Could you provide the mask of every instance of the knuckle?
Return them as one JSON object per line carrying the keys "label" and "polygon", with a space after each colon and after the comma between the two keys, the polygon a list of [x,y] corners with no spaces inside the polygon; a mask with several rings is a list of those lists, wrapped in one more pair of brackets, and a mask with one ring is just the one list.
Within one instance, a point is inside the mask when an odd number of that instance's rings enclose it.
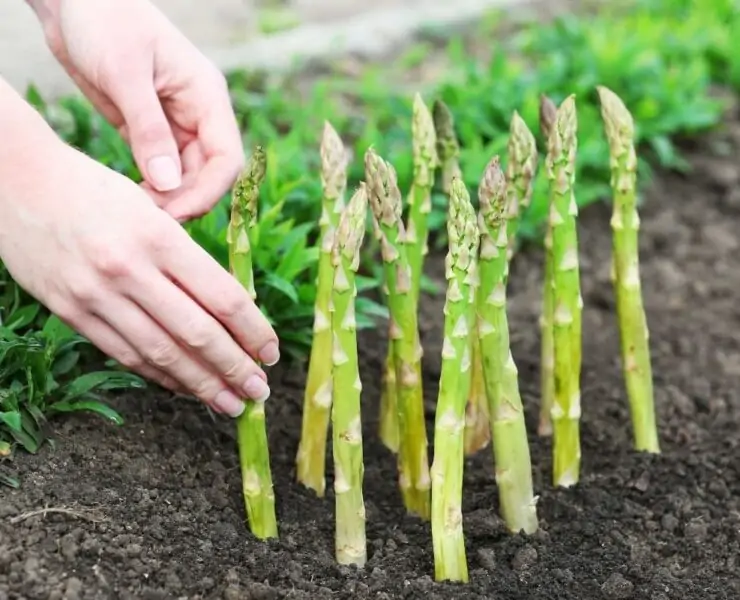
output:
{"label": "knuckle", "polygon": [[185,332],[182,337],[182,341],[187,347],[198,350],[206,348],[212,345],[215,340],[215,336],[213,330],[208,323],[190,323],[184,328]]}
{"label": "knuckle", "polygon": [[175,344],[169,340],[162,340],[153,344],[148,350],[146,359],[148,363],[158,368],[168,368],[178,361],[179,353]]}
{"label": "knuckle", "polygon": [[95,268],[99,274],[110,280],[115,280],[125,278],[131,275],[132,269],[130,259],[124,250],[118,247],[104,245],[100,244],[92,250],[91,259]]}
{"label": "knuckle", "polygon": [[248,297],[245,292],[240,294],[231,294],[224,296],[219,304],[215,308],[215,316],[220,322],[228,321],[232,321],[237,317],[245,313],[248,307]]}
{"label": "knuckle", "polygon": [[248,364],[244,361],[238,361],[228,364],[226,367],[221,369],[223,377],[230,382],[235,382],[245,380],[249,372]]}
{"label": "knuckle", "polygon": [[192,394],[203,401],[212,402],[222,387],[219,381],[214,378],[209,377],[207,378],[202,378],[190,386]]}
{"label": "knuckle", "polygon": [[[119,352],[117,356],[115,357],[118,362],[129,370],[140,372],[145,365],[145,362],[139,354],[132,350],[124,350]],[[146,376],[145,372],[140,374]]]}

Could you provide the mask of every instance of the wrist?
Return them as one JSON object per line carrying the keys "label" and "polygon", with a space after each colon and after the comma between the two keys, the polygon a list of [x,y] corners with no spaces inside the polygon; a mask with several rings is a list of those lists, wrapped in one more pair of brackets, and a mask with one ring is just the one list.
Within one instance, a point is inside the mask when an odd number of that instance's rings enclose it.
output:
{"label": "wrist", "polygon": [[43,176],[48,167],[66,146],[38,112],[30,105],[6,82],[0,77],[0,129],[3,133],[3,142],[0,146],[0,205],[6,200],[12,202],[24,188]]}

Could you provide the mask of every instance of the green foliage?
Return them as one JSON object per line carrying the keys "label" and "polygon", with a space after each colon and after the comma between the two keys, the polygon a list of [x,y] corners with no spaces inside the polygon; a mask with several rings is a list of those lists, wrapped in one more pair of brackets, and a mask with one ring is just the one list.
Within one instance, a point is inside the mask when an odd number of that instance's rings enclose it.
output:
{"label": "green foliage", "polygon": [[[28,329],[38,315],[39,305],[26,304],[9,313],[0,325],[0,460],[9,456],[13,446],[17,445],[34,454],[47,438],[46,420],[55,414],[85,411],[96,413],[115,423],[121,424],[122,418],[104,402],[101,393],[116,390],[145,387],[143,380],[136,376],[119,370],[94,371],[81,374],[79,363],[81,355],[80,347],[88,343],[56,317],[48,317],[41,329]],[[7,475],[0,482],[11,483]]]}

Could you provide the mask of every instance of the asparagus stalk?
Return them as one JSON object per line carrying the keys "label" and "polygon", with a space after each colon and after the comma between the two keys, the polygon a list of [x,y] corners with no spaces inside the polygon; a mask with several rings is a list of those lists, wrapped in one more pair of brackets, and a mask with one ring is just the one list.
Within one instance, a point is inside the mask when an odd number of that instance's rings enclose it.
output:
{"label": "asparagus stalk", "polygon": [[355,281],[365,229],[368,199],[365,187],[362,183],[349,202],[339,222],[332,254],[334,272],[331,300],[331,327],[333,338],[332,364],[333,368],[332,378],[335,397],[332,412],[334,469],[334,483],[336,510],[335,551],[337,563],[364,566],[366,558],[365,510],[363,496],[363,478],[364,474],[361,417],[361,394],[362,386],[359,373],[355,313],[355,300],[357,293]]}
{"label": "asparagus stalk", "polygon": [[365,170],[370,204],[381,233],[381,250],[384,267],[385,283],[388,294],[391,321],[390,334],[396,380],[399,433],[399,484],[406,508],[424,519],[428,519],[430,510],[430,483],[421,370],[421,348],[419,340],[416,305],[416,299],[413,294],[411,270],[405,242],[406,234],[402,219],[402,202],[394,167],[379,157],[372,148],[365,153]]}
{"label": "asparagus stalk", "polygon": [[582,303],[578,252],[577,217],[578,211],[574,194],[577,122],[575,96],[571,94],[558,108],[554,127],[549,138],[547,164],[551,195],[549,222],[552,234],[551,261],[554,285],[552,291],[553,309],[553,323],[555,391],[552,413],[554,441],[554,485],[568,487],[578,482],[581,456],[579,426],[581,412],[580,389],[581,359],[581,321]]}
{"label": "asparagus stalk", "polygon": [[520,115],[515,111],[512,117],[510,125],[510,134],[508,142],[508,162],[506,174],[509,184],[507,188],[507,214],[508,260],[510,261],[516,249],[516,243],[522,214],[526,211],[530,204],[533,191],[533,182],[537,166],[538,158],[535,138]]}
{"label": "asparagus stalk", "polygon": [[[431,211],[431,192],[434,182],[434,172],[439,162],[436,149],[436,138],[432,116],[420,95],[416,94],[413,101],[412,132],[412,145],[414,172],[412,186],[408,196],[409,217],[406,229],[406,239],[408,260],[411,268],[411,282],[413,297],[418,302],[424,259],[428,251],[428,216]],[[397,452],[398,447],[399,425],[392,420],[393,407],[398,401],[394,393],[393,361],[391,343],[389,346],[384,371],[381,401],[381,428],[380,435],[386,446]],[[395,385],[397,389],[398,382],[396,377]]]}
{"label": "asparagus stalk", "polygon": [[[538,429],[539,436],[552,436],[552,412],[555,390],[554,370],[555,366],[554,351],[553,314],[553,275],[551,251],[552,247],[552,229],[548,219],[544,240],[545,250],[545,259],[542,314],[540,318],[541,340],[541,402]],[[540,129],[548,147],[551,134],[555,124],[557,108],[553,101],[543,94],[540,99],[540,108],[539,113]]]}
{"label": "asparagus stalk", "polygon": [[444,311],[445,316],[441,371],[435,423],[434,458],[432,469],[432,530],[436,580],[468,581],[468,576],[462,521],[462,485],[463,481],[465,408],[471,380],[470,342],[474,327],[475,293],[477,282],[477,260],[479,236],[475,212],[464,184],[459,178],[452,181],[447,225],[449,248],[446,263],[447,293]]}
{"label": "asparagus stalk", "polygon": [[[466,420],[464,441],[465,455],[475,454],[490,443],[490,433],[488,409],[483,378],[483,371],[477,338],[472,335],[471,340],[471,380],[470,391],[466,407]],[[439,157],[442,175],[442,189],[449,198],[452,183],[455,178],[463,179],[459,163],[459,156],[460,150],[454,127],[454,117],[445,103],[440,100],[436,100],[432,111],[437,143],[437,153]]]}
{"label": "asparagus stalk", "polygon": [[621,342],[621,357],[633,424],[635,449],[652,453],[660,453],[653,394],[653,387],[648,328],[642,298],[639,265],[639,252],[638,235],[640,222],[636,202],[636,179],[637,159],[635,150],[633,118],[620,98],[609,89],[599,85],[597,89],[600,97],[601,111],[610,148],[611,182],[613,193],[613,214],[611,219],[613,250],[613,274]]}
{"label": "asparagus stalk", "polygon": [[[278,531],[275,510],[275,500],[270,465],[269,448],[266,429],[264,404],[247,400],[244,413],[237,419],[237,436],[242,478],[243,495],[251,531],[257,538],[264,539],[278,537]],[[257,147],[235,185],[232,192],[231,218],[227,231],[230,267],[234,276],[248,291],[256,300],[251,253],[250,230],[256,226],[259,189],[264,179],[266,170],[266,157],[261,147]]]}
{"label": "asparagus stalk", "polygon": [[303,408],[302,431],[297,457],[297,480],[323,497],[325,490],[325,466],[326,444],[332,399],[332,366],[325,358],[332,353],[332,336],[329,312],[332,290],[333,267],[332,262],[332,250],[335,232],[343,206],[347,179],[347,164],[344,146],[339,136],[330,124],[325,122],[320,148],[323,195],[320,225],[320,254],[318,270],[313,337]]}
{"label": "asparagus stalk", "polygon": [[517,368],[510,349],[509,331],[506,307],[509,241],[507,216],[513,196],[506,189],[516,183],[510,181],[508,186],[498,159],[496,155],[488,164],[479,187],[479,226],[481,233],[479,268],[480,285],[477,303],[480,343],[491,424],[491,431],[501,514],[511,532],[523,531],[528,534],[537,530],[536,500],[533,493],[531,462],[523,407],[519,389]]}

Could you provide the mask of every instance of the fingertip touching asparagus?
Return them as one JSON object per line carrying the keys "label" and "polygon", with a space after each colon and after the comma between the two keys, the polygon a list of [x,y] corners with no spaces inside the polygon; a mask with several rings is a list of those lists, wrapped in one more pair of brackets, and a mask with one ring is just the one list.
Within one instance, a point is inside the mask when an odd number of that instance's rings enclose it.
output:
{"label": "fingertip touching asparagus", "polygon": [[394,168],[370,148],[365,155],[365,170],[370,206],[381,231],[381,251],[391,319],[390,332],[390,345],[392,350],[396,380],[399,433],[399,484],[406,508],[424,519],[428,519],[430,510],[430,484],[421,370],[421,347],[418,334],[417,303],[413,292],[411,267],[409,262],[405,240],[406,233],[402,219],[402,202]]}
{"label": "fingertip touching asparagus", "polygon": [[495,155],[487,165],[479,187],[479,227],[481,234],[479,262],[479,286],[477,305],[481,354],[483,359],[483,372],[489,407],[491,431],[501,514],[510,531],[532,533],[538,529],[535,498],[533,488],[530,452],[518,381],[518,372],[510,348],[507,308],[508,248],[507,216],[512,195],[507,193],[507,182],[498,159]]}
{"label": "fingertip touching asparagus", "polygon": [[332,250],[335,232],[343,206],[347,180],[347,162],[345,148],[340,137],[331,125],[325,122],[320,147],[322,186],[323,190],[322,211],[320,222],[320,255],[319,259],[312,344],[303,407],[302,432],[296,460],[298,481],[316,492],[318,496],[323,496],[325,491],[325,474],[326,446],[332,399],[332,366],[325,358],[331,354],[332,340],[329,306],[331,300],[333,271],[332,260]]}
{"label": "fingertip touching asparagus", "polygon": [[[269,446],[266,432],[264,403],[246,399],[244,413],[237,418],[237,434],[242,480],[243,493],[250,529],[255,536],[261,539],[277,537],[278,533],[273,486],[270,465]],[[250,158],[246,167],[233,188],[231,217],[227,232],[230,268],[235,277],[248,291],[256,300],[252,262],[252,246],[250,240],[250,233],[257,221],[259,190],[266,174],[266,158],[262,148],[257,147]]]}
{"label": "fingertip touching asparagus", "polygon": [[[484,448],[490,443],[490,431],[487,402],[485,392],[480,354],[476,336],[471,337],[471,385],[466,407],[466,422],[464,439],[465,455],[472,455]],[[433,104],[432,114],[436,135],[437,153],[439,158],[443,190],[449,198],[452,181],[456,178],[463,179],[459,163],[460,149],[455,130],[453,115],[447,105],[442,101],[438,99]]]}
{"label": "fingertip touching asparagus", "polygon": [[637,450],[658,453],[660,449],[654,404],[652,370],[649,343],[649,332],[642,298],[639,262],[639,219],[636,200],[636,181],[637,161],[634,138],[634,124],[632,116],[620,98],[612,91],[600,85],[597,89],[600,99],[601,111],[610,150],[611,182],[613,193],[613,214],[611,219],[613,252],[613,273],[620,333],[622,365],[628,394],[634,433],[634,445]]}
{"label": "fingertip touching asparagus", "polygon": [[511,119],[508,146],[508,161],[506,175],[509,183],[507,189],[507,205],[506,210],[508,245],[507,255],[510,262],[516,247],[516,243],[522,214],[528,209],[532,198],[534,178],[537,166],[538,158],[536,143],[534,136],[521,116],[515,111]]}
{"label": "fingertip touching asparagus", "polygon": [[446,276],[448,283],[444,312],[445,316],[441,371],[435,421],[434,456],[432,471],[432,529],[436,579],[467,582],[468,576],[462,518],[462,487],[463,483],[465,408],[471,380],[471,366],[470,345],[474,327],[475,301],[475,289],[477,285],[477,262],[479,235],[475,212],[464,184],[459,178],[452,181],[447,224],[449,249],[446,260]]}
{"label": "fingertip touching asparagus", "polygon": [[[552,436],[552,412],[554,397],[554,368],[553,295],[552,242],[552,230],[548,219],[544,238],[545,254],[542,313],[540,318],[541,340],[541,402],[538,429],[538,434],[542,436]],[[554,102],[543,94],[540,98],[539,118],[540,130],[545,142],[546,148],[549,148],[549,140],[555,124],[557,108]]]}
{"label": "fingertip touching asparagus", "polygon": [[336,510],[335,550],[337,563],[364,566],[366,559],[365,507],[363,497],[363,481],[364,473],[361,416],[361,395],[362,387],[359,370],[356,332],[355,303],[357,292],[355,281],[365,229],[368,202],[365,185],[361,184],[345,208],[337,229],[332,253],[333,273],[331,303],[331,327],[333,339],[332,362],[332,376],[334,395],[332,416],[334,471],[334,485]]}
{"label": "fingertip touching asparagus", "polygon": [[553,321],[555,369],[555,393],[552,411],[554,460],[553,471],[555,485],[566,487],[577,483],[579,479],[581,454],[579,429],[581,412],[580,376],[581,372],[581,320],[582,304],[578,250],[577,217],[578,211],[574,194],[577,122],[575,96],[571,95],[565,99],[557,111],[556,121],[549,138],[547,164],[551,195],[549,219],[552,235],[551,260],[553,279]]}

